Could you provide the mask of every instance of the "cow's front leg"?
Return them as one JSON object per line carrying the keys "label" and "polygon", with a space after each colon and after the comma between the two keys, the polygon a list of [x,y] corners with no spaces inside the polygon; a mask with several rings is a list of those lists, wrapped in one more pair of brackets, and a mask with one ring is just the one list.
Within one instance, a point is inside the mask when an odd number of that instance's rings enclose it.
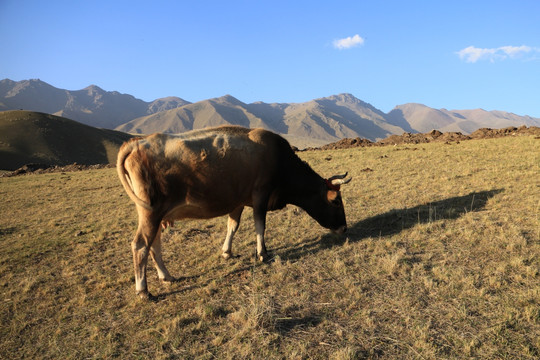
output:
{"label": "cow's front leg", "polygon": [[229,214],[228,221],[227,234],[226,238],[222,247],[222,254],[223,258],[228,259],[232,257],[232,240],[235,234],[238,229],[240,223],[240,219],[244,208],[245,207],[241,206]]}
{"label": "cow's front leg", "polygon": [[165,266],[162,258],[161,241],[161,233],[163,232],[158,230],[155,239],[152,244],[150,248],[150,255],[154,262],[160,280],[167,283],[173,282],[175,280],[170,274]]}
{"label": "cow's front leg", "polygon": [[268,260],[269,258],[265,245],[264,239],[265,225],[265,218],[261,218],[263,219],[255,219],[255,224],[257,240],[257,256],[258,260],[264,262]]}
{"label": "cow's front leg", "polygon": [[268,200],[261,199],[262,201],[256,203],[254,207],[254,215],[255,225],[257,240],[257,259],[263,262],[267,261],[269,257],[265,245],[264,238],[266,218],[267,206]]}
{"label": "cow's front leg", "polygon": [[159,231],[159,224],[155,225],[151,225],[148,221],[140,219],[138,229],[134,239],[131,244],[133,255],[135,275],[136,292],[141,298],[146,299],[151,298],[151,294],[148,291],[147,284],[146,271],[147,263],[151,245],[156,236],[157,231]]}

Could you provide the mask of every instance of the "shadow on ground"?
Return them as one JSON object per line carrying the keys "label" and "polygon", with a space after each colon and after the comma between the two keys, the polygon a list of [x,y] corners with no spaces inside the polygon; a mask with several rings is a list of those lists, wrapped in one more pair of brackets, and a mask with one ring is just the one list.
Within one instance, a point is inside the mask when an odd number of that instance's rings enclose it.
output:
{"label": "shadow on ground", "polygon": [[482,211],[485,207],[488,200],[505,190],[503,189],[496,189],[487,191],[473,192],[464,196],[460,196],[423,204],[411,208],[395,209],[360,221],[350,227],[346,237],[328,234],[316,239],[309,240],[291,248],[286,247],[275,249],[283,259],[294,260],[313,253],[336,246],[343,245],[345,241],[356,242],[366,238],[391,236],[420,224],[431,223],[442,220],[455,220],[468,213]]}

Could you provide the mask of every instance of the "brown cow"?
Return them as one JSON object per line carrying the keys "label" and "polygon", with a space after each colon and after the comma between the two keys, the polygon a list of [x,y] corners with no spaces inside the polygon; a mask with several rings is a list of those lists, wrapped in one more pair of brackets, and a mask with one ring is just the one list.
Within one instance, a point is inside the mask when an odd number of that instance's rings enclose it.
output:
{"label": "brown cow", "polygon": [[206,219],[228,214],[228,230],[222,249],[224,258],[231,258],[232,239],[239,225],[241,215],[245,206],[253,207],[257,241],[257,253],[260,260],[265,261],[268,257],[264,242],[266,211],[280,209],[291,203],[301,207],[321,225],[341,234],[346,230],[346,218],[338,185],[349,182],[345,174],[324,180],[293,152],[288,142],[280,136],[262,129],[248,129],[231,125],[188,132],[180,135],[155,134],[144,138],[133,139],[123,144],[118,154],[117,169],[119,177],[128,195],[136,204],[139,221],[138,229],[132,244],[135,271],[136,291],[143,298],[149,298],[146,279],[146,267],[148,256],[153,257],[160,280],[173,281],[162,260],[160,234],[160,223],[165,225],[184,218]]}

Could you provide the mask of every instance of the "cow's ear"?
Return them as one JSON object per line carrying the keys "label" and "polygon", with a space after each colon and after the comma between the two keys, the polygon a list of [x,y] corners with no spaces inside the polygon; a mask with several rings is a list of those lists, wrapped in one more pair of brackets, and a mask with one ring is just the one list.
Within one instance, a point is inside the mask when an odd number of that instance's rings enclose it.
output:
{"label": "cow's ear", "polygon": [[332,202],[336,200],[339,194],[339,192],[334,190],[327,190],[327,198],[328,202]]}

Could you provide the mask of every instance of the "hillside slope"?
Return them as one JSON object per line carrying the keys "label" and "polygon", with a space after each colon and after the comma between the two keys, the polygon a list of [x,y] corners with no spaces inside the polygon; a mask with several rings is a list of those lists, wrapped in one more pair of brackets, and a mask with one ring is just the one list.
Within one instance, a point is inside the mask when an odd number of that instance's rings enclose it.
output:
{"label": "hillside slope", "polygon": [[229,95],[186,105],[181,107],[138,118],[124,124],[116,128],[117,130],[127,132],[139,134],[148,134],[156,132],[173,133],[179,133],[195,129],[213,126],[226,125],[239,125],[247,127],[263,127],[274,130],[273,127],[247,109],[247,105]]}
{"label": "hillside slope", "polygon": [[114,163],[119,146],[132,136],[117,131],[94,128],[65,118],[42,113],[26,111],[5,111],[0,113],[0,169],[7,170],[13,170],[29,163],[38,163],[62,165],[76,162],[82,164]]}

